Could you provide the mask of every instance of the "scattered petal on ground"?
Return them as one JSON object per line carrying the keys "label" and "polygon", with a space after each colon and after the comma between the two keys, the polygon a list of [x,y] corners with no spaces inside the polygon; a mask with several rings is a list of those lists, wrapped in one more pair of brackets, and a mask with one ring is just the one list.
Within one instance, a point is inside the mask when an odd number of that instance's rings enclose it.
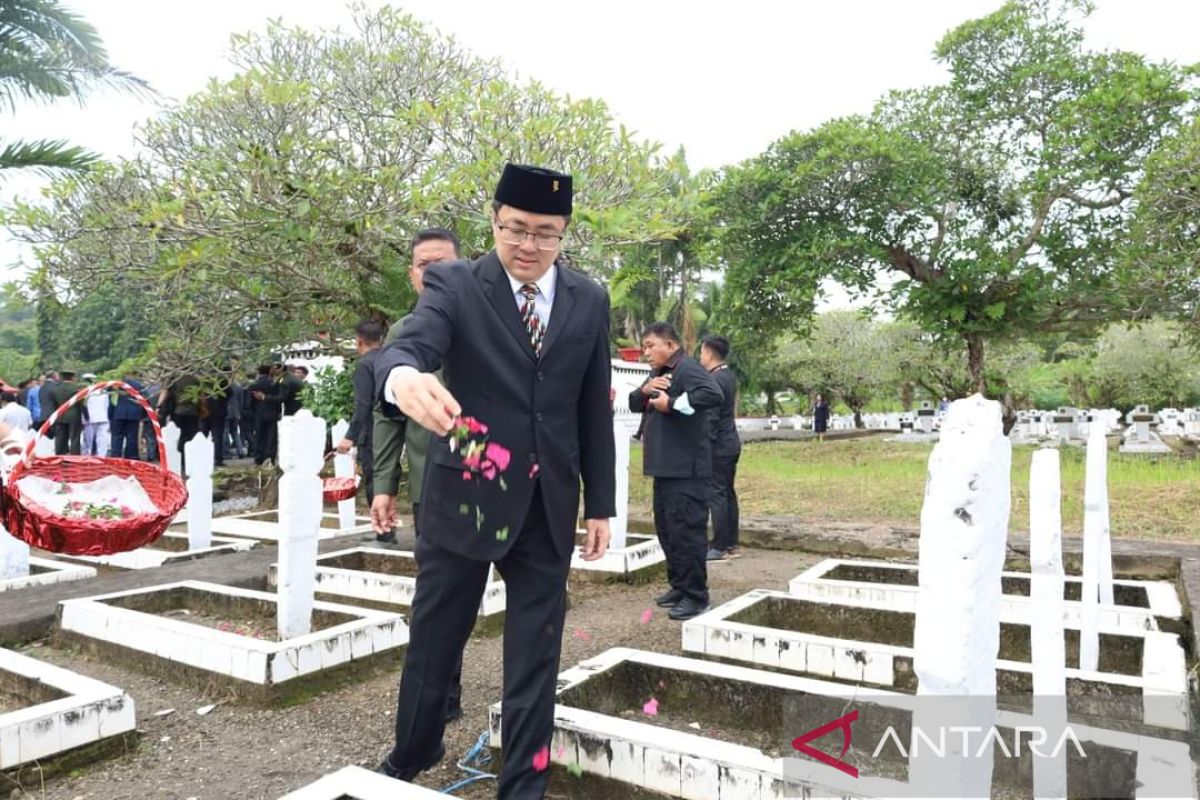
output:
{"label": "scattered petal on ground", "polygon": [[592,637],[590,633],[583,629],[575,629],[573,635],[577,639],[583,641],[590,641]]}
{"label": "scattered petal on ground", "polygon": [[652,697],[651,699],[647,701],[643,707],[643,713],[650,716],[656,716],[658,713],[658,700]]}
{"label": "scattered petal on ground", "polygon": [[567,769],[570,774],[575,777],[581,777],[582,773],[582,769],[581,765],[576,762],[572,762],[572,763],[568,765]]}
{"label": "scattered petal on ground", "polygon": [[653,616],[653,610],[648,608],[642,612],[640,620],[642,625],[648,624],[651,620]]}
{"label": "scattered petal on ground", "polygon": [[212,712],[216,708],[216,704],[210,704],[196,709],[196,713],[199,715],[206,715]]}
{"label": "scattered petal on ground", "polygon": [[555,753],[555,757],[558,759],[564,759],[567,751],[566,745],[561,745],[556,748]]}

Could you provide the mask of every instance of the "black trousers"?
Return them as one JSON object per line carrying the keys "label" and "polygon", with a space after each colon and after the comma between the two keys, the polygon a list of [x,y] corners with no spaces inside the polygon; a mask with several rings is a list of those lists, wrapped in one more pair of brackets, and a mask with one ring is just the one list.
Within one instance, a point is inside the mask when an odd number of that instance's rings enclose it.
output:
{"label": "black trousers", "polygon": [[[503,637],[503,767],[499,777],[498,800],[542,800],[549,773],[533,770],[534,755],[551,745],[557,679],[565,610],[565,587],[570,561],[557,555],[538,488],[525,523],[508,553],[496,564],[507,585],[507,610]],[[388,760],[397,771],[430,764],[441,745],[451,676],[474,625],[490,564],[458,555],[428,543],[427,537],[418,537],[416,548],[419,571],[412,608],[409,646],[401,679],[396,724],[396,744]]]}
{"label": "black trousers", "polygon": [[254,460],[256,465],[261,465],[267,460],[276,462],[277,432],[278,420],[270,419],[256,419],[254,429]]}
{"label": "black trousers", "polygon": [[139,440],[140,422],[136,420],[113,420],[111,425],[112,441],[112,452],[114,456],[128,459],[137,460],[139,456]]}
{"label": "black trousers", "polygon": [[712,548],[725,552],[738,544],[739,522],[739,511],[738,500],[735,488],[735,479],[738,461],[740,457],[740,452],[729,456],[712,455],[712,473],[709,484],[710,493],[709,504],[713,530]]}
{"label": "black trousers", "polygon": [[210,417],[208,420],[209,434],[214,448],[214,465],[219,466],[224,464],[225,458],[225,447],[226,417]]}
{"label": "black trousers", "polygon": [[670,586],[703,605],[707,605],[709,600],[706,563],[709,478],[655,478],[653,492],[654,517],[657,536],[665,555]]}
{"label": "black trousers", "polygon": [[81,455],[82,420],[78,420],[69,422],[61,420],[56,424],[54,434],[56,455]]}
{"label": "black trousers", "polygon": [[200,418],[197,416],[177,416],[174,417],[176,423],[180,430],[180,436],[178,444],[178,450],[180,454],[180,461],[183,474],[187,476],[187,471],[185,451],[185,445],[189,442],[196,436],[200,429]]}
{"label": "black trousers", "polygon": [[[447,712],[461,710],[462,684],[462,654],[460,653],[453,672],[448,692]],[[414,536],[419,539],[421,531],[418,523],[420,502],[411,503],[414,523]]]}

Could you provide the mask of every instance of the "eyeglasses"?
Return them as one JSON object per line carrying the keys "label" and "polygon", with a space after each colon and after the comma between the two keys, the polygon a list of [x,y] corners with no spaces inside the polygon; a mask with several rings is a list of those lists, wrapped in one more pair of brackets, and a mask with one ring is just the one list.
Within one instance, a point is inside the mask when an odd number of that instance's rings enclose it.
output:
{"label": "eyeglasses", "polygon": [[557,250],[564,236],[560,235],[530,232],[519,228],[514,228],[502,225],[497,222],[496,225],[500,232],[498,236],[499,240],[507,245],[516,246],[522,245],[528,237],[532,237],[537,249],[543,251],[552,251]]}

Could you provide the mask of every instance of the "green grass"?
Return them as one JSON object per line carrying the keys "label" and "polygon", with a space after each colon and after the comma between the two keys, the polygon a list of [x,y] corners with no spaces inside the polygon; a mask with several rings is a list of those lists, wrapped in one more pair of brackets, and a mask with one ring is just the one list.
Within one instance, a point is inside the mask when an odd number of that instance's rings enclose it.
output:
{"label": "green grass", "polygon": [[[743,514],[794,515],[813,520],[883,523],[918,528],[930,447],[868,439],[823,442],[769,442],[744,445],[738,470],[737,489]],[[1176,455],[1161,457],[1122,455],[1112,449],[1108,460],[1111,530],[1116,537],[1200,542],[1200,460]],[[1071,447],[1062,449],[1063,534],[1082,535],[1084,474],[1084,449]],[[1014,447],[1013,460],[1011,530],[1028,530],[1029,466],[1034,447]],[[641,475],[641,450],[636,444],[632,455],[631,504],[646,514],[651,506],[651,481]]]}

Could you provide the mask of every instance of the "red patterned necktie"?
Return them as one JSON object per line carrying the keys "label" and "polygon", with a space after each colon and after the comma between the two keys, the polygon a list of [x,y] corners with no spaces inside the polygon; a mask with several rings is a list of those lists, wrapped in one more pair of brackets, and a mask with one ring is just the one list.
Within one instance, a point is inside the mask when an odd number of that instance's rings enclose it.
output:
{"label": "red patterned necktie", "polygon": [[527,283],[521,286],[520,292],[524,297],[524,301],[520,310],[522,321],[529,336],[531,344],[536,355],[540,355],[540,350],[544,336],[544,327],[536,312],[535,299],[540,290],[535,283]]}

